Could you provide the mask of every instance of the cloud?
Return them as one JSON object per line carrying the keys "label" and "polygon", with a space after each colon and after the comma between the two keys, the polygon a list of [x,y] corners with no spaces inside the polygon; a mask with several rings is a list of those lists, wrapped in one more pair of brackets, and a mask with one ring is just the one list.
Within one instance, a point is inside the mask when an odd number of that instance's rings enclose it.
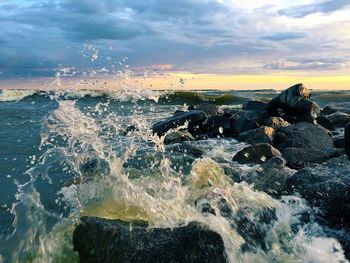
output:
{"label": "cloud", "polygon": [[307,36],[307,34],[302,32],[278,32],[270,35],[266,35],[261,38],[265,40],[276,41],[282,41],[289,40],[306,38]]}
{"label": "cloud", "polygon": [[350,1],[348,0],[330,0],[328,1],[324,1],[319,3],[315,3],[306,5],[303,5],[286,9],[280,11],[280,14],[297,18],[301,18],[314,13],[330,13],[339,10],[341,10],[346,7],[350,6]]}

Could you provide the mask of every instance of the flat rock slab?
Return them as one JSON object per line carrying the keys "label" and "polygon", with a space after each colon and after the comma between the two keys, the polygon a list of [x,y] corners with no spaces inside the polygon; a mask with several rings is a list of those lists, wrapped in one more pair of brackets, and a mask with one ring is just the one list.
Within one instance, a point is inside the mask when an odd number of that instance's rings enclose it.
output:
{"label": "flat rock slab", "polygon": [[73,234],[73,238],[74,250],[78,251],[80,258],[80,262],[116,262],[120,263],[125,262],[131,263],[142,262],[150,262],[154,263],[159,262],[227,262],[225,255],[223,240],[219,234],[210,230],[205,226],[197,222],[192,222],[185,226],[173,228],[148,228],[147,223],[137,222],[128,223],[120,220],[110,220],[93,217],[83,217],[80,224],[76,228]]}

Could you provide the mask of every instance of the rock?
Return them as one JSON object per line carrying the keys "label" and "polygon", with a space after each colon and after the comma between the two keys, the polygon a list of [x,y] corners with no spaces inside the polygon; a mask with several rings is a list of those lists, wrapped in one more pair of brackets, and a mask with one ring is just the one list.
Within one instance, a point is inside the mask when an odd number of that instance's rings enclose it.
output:
{"label": "rock", "polygon": [[316,123],[323,127],[329,130],[333,130],[333,126],[331,121],[326,117],[324,116],[320,116],[322,117],[318,117],[316,121],[318,122]]}
{"label": "rock", "polygon": [[293,169],[300,169],[312,163],[321,163],[329,159],[329,156],[323,152],[318,150],[314,148],[302,148],[289,147],[285,148],[281,151],[282,155],[286,160],[289,167]]}
{"label": "rock", "polygon": [[290,148],[290,147],[297,148],[310,148],[318,150],[323,152],[328,155],[332,154],[334,150],[333,143],[332,139],[329,134],[329,131],[318,125],[307,123],[302,122],[294,125],[289,126],[282,129],[279,131],[285,134],[285,138],[283,142],[278,146],[279,149]]}
{"label": "rock", "polygon": [[350,225],[350,178],[349,174],[350,168],[350,163],[344,154],[342,157],[330,159],[322,164],[315,164],[303,169],[296,173],[287,180],[287,184],[290,191],[294,190],[300,194],[305,198],[313,205],[318,207],[319,216],[327,221],[331,225],[336,227],[349,229]]}
{"label": "rock", "polygon": [[218,116],[214,116],[207,118],[207,119],[203,125],[203,131],[211,138],[217,137],[221,137],[225,136],[226,137],[230,137],[234,136],[234,132],[232,128],[231,127],[231,121],[235,121],[231,119],[231,115],[225,114],[226,115]]}
{"label": "rock", "polygon": [[338,128],[344,128],[347,123],[350,122],[350,115],[346,113],[340,112],[336,112],[332,114],[326,116],[329,121],[331,122],[332,126],[332,130]]}
{"label": "rock", "polygon": [[248,111],[244,111],[244,115],[245,115],[247,119],[257,122],[259,124],[263,124],[268,117],[270,116],[268,111],[263,111],[247,110]]}
{"label": "rock", "polygon": [[275,156],[281,156],[281,153],[271,145],[266,143],[261,143],[263,144],[257,144],[246,147],[240,151],[233,157],[233,161],[237,161],[237,162],[242,164],[251,163],[262,164],[266,162],[268,160]]}
{"label": "rock", "polygon": [[186,143],[181,143],[183,144],[175,144],[168,147],[167,148],[168,152],[169,151],[177,152],[190,155],[196,158],[199,158],[203,156],[204,154],[205,153],[201,150],[195,147],[190,144]]}
{"label": "rock", "polygon": [[235,134],[236,135],[238,135],[243,132],[246,131],[253,129],[255,129],[259,127],[258,123],[249,119],[243,114],[235,120],[234,119],[231,123],[231,127]]}
{"label": "rock", "polygon": [[218,262],[227,262],[225,254],[223,241],[220,235],[210,230],[205,226],[197,222],[192,222],[187,225],[173,228],[148,228],[146,222],[133,222],[129,223],[118,220],[110,220],[92,217],[83,217],[80,224],[76,228],[73,234],[73,238],[74,250],[79,252],[80,262],[126,262],[130,263],[135,262]]}
{"label": "rock", "polygon": [[271,104],[278,108],[282,108],[284,110],[288,112],[298,110],[298,106],[297,106],[300,102],[301,101],[309,99],[311,96],[311,92],[309,89],[305,88],[303,84],[300,83],[290,87],[281,93],[276,97],[272,99]]}
{"label": "rock", "polygon": [[277,130],[283,127],[286,127],[290,125],[289,123],[282,118],[280,117],[270,117],[265,121],[265,125],[269,127],[271,127],[275,130]]}
{"label": "rock", "polygon": [[345,146],[345,144],[344,135],[336,135],[338,136],[334,136],[332,137],[333,141],[333,144],[335,148],[344,148]]}
{"label": "rock", "polygon": [[323,115],[327,115],[332,114],[336,112],[341,112],[345,113],[350,114],[350,102],[344,102],[342,103],[332,103],[328,104],[324,107],[322,111]]}
{"label": "rock", "polygon": [[188,131],[180,130],[178,131],[172,132],[166,135],[164,139],[164,143],[167,144],[175,143],[184,142],[194,141],[195,139]]}
{"label": "rock", "polygon": [[185,124],[187,121],[189,124],[189,129],[193,128],[197,125],[201,124],[207,119],[206,115],[203,111],[197,110],[193,110],[186,112],[177,114],[177,115],[170,117],[162,121],[160,121],[154,124],[152,128],[153,132],[154,133],[160,136],[162,135],[169,130],[180,126]]}
{"label": "rock", "polygon": [[220,111],[218,106],[214,104],[206,103],[202,103],[196,106],[197,111],[198,110],[200,110],[206,113],[206,115],[210,117],[212,116],[216,116],[223,113],[223,112]]}
{"label": "rock", "polygon": [[243,110],[263,111],[268,111],[270,107],[270,104],[265,102],[259,101],[248,101],[247,103],[243,104]]}
{"label": "rock", "polygon": [[275,197],[278,197],[286,192],[287,188],[287,179],[295,172],[285,166],[286,162],[283,158],[276,156],[270,159],[270,160],[263,164],[254,171],[254,173],[249,176],[246,180],[249,184],[254,184],[254,188],[258,190],[263,191]]}
{"label": "rock", "polygon": [[239,135],[237,139],[240,141],[243,141],[252,144],[264,143],[273,144],[273,140],[274,134],[275,132],[273,128],[264,126],[259,128],[243,132]]}
{"label": "rock", "polygon": [[296,84],[281,93],[276,97],[271,100],[271,106],[276,112],[279,108],[283,110],[288,116],[283,117],[286,119],[295,120],[295,122],[299,122],[303,121],[312,122],[317,118],[321,111],[317,104],[309,99],[311,96],[311,92],[309,89],[305,88],[303,84]]}
{"label": "rock", "polygon": [[344,135],[344,139],[345,149],[346,153],[349,158],[350,161],[350,123],[346,125]]}

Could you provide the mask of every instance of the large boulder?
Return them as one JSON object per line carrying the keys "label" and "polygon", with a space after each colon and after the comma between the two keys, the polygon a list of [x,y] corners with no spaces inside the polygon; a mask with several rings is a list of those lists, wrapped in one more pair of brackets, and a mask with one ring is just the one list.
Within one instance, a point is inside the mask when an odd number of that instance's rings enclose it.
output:
{"label": "large boulder", "polygon": [[345,128],[344,137],[344,141],[345,149],[346,153],[349,158],[350,161],[350,122]]}
{"label": "large boulder", "polygon": [[305,198],[313,205],[318,207],[319,216],[327,221],[330,225],[342,228],[350,228],[350,178],[349,174],[350,168],[350,163],[347,157],[344,155],[338,158],[333,158],[322,164],[315,164],[303,169],[299,171],[286,180],[290,191],[294,190],[300,194]]}
{"label": "large boulder", "polygon": [[149,228],[145,222],[133,222],[129,223],[118,220],[110,220],[92,217],[83,217],[80,224],[76,228],[73,235],[74,250],[79,252],[80,262],[126,262],[130,263],[135,262],[218,262],[227,262],[225,255],[223,240],[220,235],[208,229],[208,227],[196,222],[192,222],[187,225],[173,228]]}
{"label": "large boulder", "polygon": [[332,103],[328,104],[324,107],[322,111],[323,115],[327,115],[332,114],[336,112],[343,112],[349,114],[350,114],[350,102],[343,102],[341,103]]}
{"label": "large boulder", "polygon": [[243,104],[243,110],[247,110],[262,111],[268,111],[270,107],[270,104],[265,102],[259,101],[248,101],[247,103]]}
{"label": "large boulder", "polygon": [[350,122],[350,114],[345,113],[341,112],[336,112],[326,116],[326,118],[330,121],[332,125],[332,129],[340,128],[344,128],[346,124]]}
{"label": "large boulder", "polygon": [[231,127],[235,135],[238,135],[243,132],[250,130],[255,129],[259,127],[259,124],[255,121],[250,119],[243,113],[237,118],[232,120],[231,125]]}
{"label": "large boulder", "polygon": [[282,142],[278,146],[279,149],[290,148],[290,147],[297,148],[308,148],[315,149],[324,153],[327,155],[331,156],[334,151],[333,142],[328,130],[327,130],[320,126],[316,124],[312,124],[303,122],[283,128],[279,131],[285,135],[285,136]]}
{"label": "large boulder", "polygon": [[240,141],[243,141],[252,144],[264,143],[273,144],[273,140],[274,134],[275,132],[273,128],[264,126],[259,128],[247,131],[240,134],[237,139]]}
{"label": "large boulder", "polygon": [[164,120],[158,122],[154,124],[152,128],[153,132],[154,133],[160,136],[162,135],[169,130],[172,129],[176,128],[183,125],[184,125],[187,121],[189,125],[189,129],[193,129],[196,126],[201,124],[205,121],[207,117],[205,113],[203,111],[199,110],[191,110],[191,111],[179,113],[174,116],[168,118]]}
{"label": "large boulder", "polygon": [[302,148],[289,147],[285,148],[281,151],[282,155],[286,160],[289,167],[295,169],[300,169],[312,163],[321,163],[329,159],[329,156],[325,153],[317,149],[313,148]]}
{"label": "large boulder", "polygon": [[275,156],[281,156],[281,153],[271,145],[266,143],[261,143],[263,144],[257,144],[246,147],[240,151],[233,157],[233,161],[237,161],[238,163],[245,164],[249,163],[262,164],[269,160],[270,159]]}
{"label": "large boulder", "polygon": [[203,132],[208,135],[207,136],[211,138],[216,137],[221,137],[225,136],[226,137],[230,137],[234,136],[234,132],[232,128],[231,127],[231,122],[234,121],[229,114],[225,114],[223,115],[212,116],[208,118],[207,119],[203,125]]}
{"label": "large boulder", "polygon": [[209,103],[202,103],[196,106],[197,111],[198,110],[200,110],[206,113],[208,117],[220,115],[223,113],[219,108],[217,105]]}
{"label": "large boulder", "polygon": [[311,94],[311,90],[305,88],[303,84],[296,84],[281,93],[277,96],[271,100],[271,108],[276,110],[281,109],[286,113],[285,118],[295,122],[302,122],[300,121],[313,122],[317,118],[321,111],[317,104],[314,101],[310,100]]}
{"label": "large boulder", "polygon": [[282,118],[280,117],[270,117],[265,121],[265,125],[269,127],[271,127],[275,130],[281,129],[281,128],[289,126],[290,124]]}

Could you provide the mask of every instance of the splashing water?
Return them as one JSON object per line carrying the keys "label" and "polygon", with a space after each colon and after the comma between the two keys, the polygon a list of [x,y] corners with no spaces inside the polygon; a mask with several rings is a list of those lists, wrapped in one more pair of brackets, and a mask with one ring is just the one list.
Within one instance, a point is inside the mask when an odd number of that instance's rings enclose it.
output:
{"label": "splashing water", "polygon": [[[162,94],[149,91],[126,89],[105,98],[55,93],[49,98],[56,106],[44,114],[40,122],[40,140],[36,146],[39,150],[26,172],[24,182],[18,182],[16,200],[10,211],[14,215],[13,230],[6,238],[7,251],[0,249],[0,261],[63,262],[78,262],[77,253],[73,251],[72,238],[75,223],[84,215],[129,221],[140,219],[149,222],[150,227],[174,227],[194,221],[201,222],[222,236],[229,262],[345,262],[343,251],[337,240],[323,237],[321,227],[311,219],[306,223],[302,222],[301,215],[313,212],[300,197],[286,196],[281,199],[275,199],[265,193],[256,191],[246,182],[235,183],[225,172],[224,165],[235,166],[230,160],[233,155],[242,146],[234,140],[213,139],[202,142],[194,142],[193,145],[206,151],[204,158],[196,159],[189,154],[180,156],[164,145],[164,137],[159,138],[151,133],[151,124],[172,113],[177,107],[157,103]],[[241,166],[242,171],[249,172],[252,168]],[[125,132],[130,124],[134,126],[133,131]],[[203,207],[210,208],[210,212],[203,212]],[[260,236],[259,240],[254,236],[257,232]]]}

